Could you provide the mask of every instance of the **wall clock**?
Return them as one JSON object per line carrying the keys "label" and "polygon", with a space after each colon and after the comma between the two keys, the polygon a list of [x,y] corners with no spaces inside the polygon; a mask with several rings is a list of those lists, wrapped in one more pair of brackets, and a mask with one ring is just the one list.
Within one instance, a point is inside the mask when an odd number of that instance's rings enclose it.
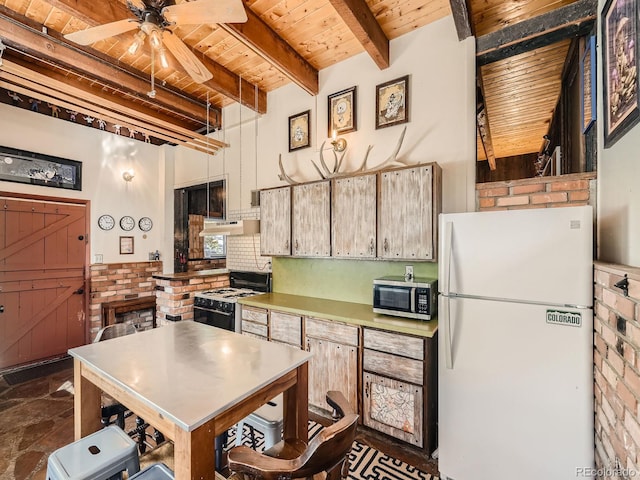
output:
{"label": "wall clock", "polygon": [[141,231],[147,232],[151,230],[153,225],[152,220],[148,217],[143,217],[139,220],[138,225]]}
{"label": "wall clock", "polygon": [[110,230],[114,227],[115,223],[115,222],[114,218],[110,215],[103,215],[99,217],[98,222],[98,226],[103,230]]}
{"label": "wall clock", "polygon": [[135,226],[135,220],[130,216],[122,216],[120,220],[120,226],[122,230],[128,231],[132,230]]}

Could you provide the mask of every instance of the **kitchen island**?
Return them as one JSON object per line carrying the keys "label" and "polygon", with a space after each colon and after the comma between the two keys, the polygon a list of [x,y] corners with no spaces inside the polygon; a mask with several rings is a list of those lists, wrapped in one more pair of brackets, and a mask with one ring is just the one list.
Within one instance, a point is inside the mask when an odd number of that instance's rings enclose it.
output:
{"label": "kitchen island", "polygon": [[437,408],[437,317],[428,322],[376,314],[370,305],[279,293],[269,293],[240,299],[243,334],[314,353],[309,363],[309,408],[316,414],[327,416],[331,411],[324,398],[327,390],[340,390],[357,410],[364,426],[403,441],[428,455],[435,449]]}

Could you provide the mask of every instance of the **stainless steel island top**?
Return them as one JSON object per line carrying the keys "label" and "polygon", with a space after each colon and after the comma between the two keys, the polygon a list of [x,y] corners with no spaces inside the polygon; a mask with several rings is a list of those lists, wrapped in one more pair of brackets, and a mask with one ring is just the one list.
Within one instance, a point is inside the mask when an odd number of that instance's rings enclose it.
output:
{"label": "stainless steel island top", "polygon": [[[99,406],[100,390],[108,393],[161,431],[176,443],[176,455],[180,451],[181,460],[176,456],[176,478],[212,478],[213,438],[280,392],[285,392],[285,404],[289,414],[285,416],[285,429],[292,435],[306,435],[307,403],[307,362],[312,355],[307,352],[252,338],[199,323],[186,321],[69,350],[75,361],[75,425],[76,439],[99,429]],[[207,445],[204,465],[202,447],[196,447],[195,439]]]}

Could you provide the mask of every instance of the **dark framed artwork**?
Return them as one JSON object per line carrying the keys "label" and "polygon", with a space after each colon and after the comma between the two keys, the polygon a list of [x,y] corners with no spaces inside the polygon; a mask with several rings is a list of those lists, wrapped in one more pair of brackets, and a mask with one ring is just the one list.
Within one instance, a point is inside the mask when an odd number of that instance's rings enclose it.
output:
{"label": "dark framed artwork", "polygon": [[591,36],[586,39],[585,46],[585,50],[580,60],[580,64],[581,84],[580,82],[582,107],[581,112],[583,133],[587,132],[594,122],[596,118],[596,59],[595,36]]}
{"label": "dark framed artwork", "polygon": [[120,236],[119,239],[120,245],[119,254],[134,254],[134,236]]}
{"label": "dark framed artwork", "polygon": [[353,87],[337,92],[328,96],[328,137],[333,137],[334,132],[337,135],[352,132],[357,130],[357,85]]}
{"label": "dark framed artwork", "polygon": [[638,100],[638,92],[639,88],[637,67],[638,63],[637,33],[638,29],[637,8],[637,0],[607,0],[603,8],[602,15],[603,68],[604,118],[604,148],[610,147],[637,123],[640,116]]}
{"label": "dark framed artwork", "polygon": [[376,86],[376,115],[375,128],[378,129],[409,122],[409,76],[407,75],[384,83]]}
{"label": "dark framed artwork", "polygon": [[74,190],[81,190],[82,184],[82,163],[80,162],[47,155],[0,146],[0,180]]}
{"label": "dark framed artwork", "polygon": [[310,110],[298,114],[290,116],[288,120],[289,152],[310,146]]}

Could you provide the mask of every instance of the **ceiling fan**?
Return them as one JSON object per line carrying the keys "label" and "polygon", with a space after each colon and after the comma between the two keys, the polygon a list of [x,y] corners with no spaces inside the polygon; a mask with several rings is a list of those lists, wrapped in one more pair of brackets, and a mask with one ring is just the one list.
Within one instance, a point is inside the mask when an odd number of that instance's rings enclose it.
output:
{"label": "ceiling fan", "polygon": [[170,28],[171,26],[207,23],[242,23],[248,21],[242,0],[197,0],[176,4],[174,0],[127,0],[127,6],[137,18],[117,21],[64,35],[65,38],[81,45],[88,45],[112,36],[138,29],[133,42],[127,51],[134,55],[148,37],[152,47],[158,54],[163,68],[168,67],[165,48],[169,50],[190,76],[198,83],[202,83],[212,78],[212,75],[189,48]]}

